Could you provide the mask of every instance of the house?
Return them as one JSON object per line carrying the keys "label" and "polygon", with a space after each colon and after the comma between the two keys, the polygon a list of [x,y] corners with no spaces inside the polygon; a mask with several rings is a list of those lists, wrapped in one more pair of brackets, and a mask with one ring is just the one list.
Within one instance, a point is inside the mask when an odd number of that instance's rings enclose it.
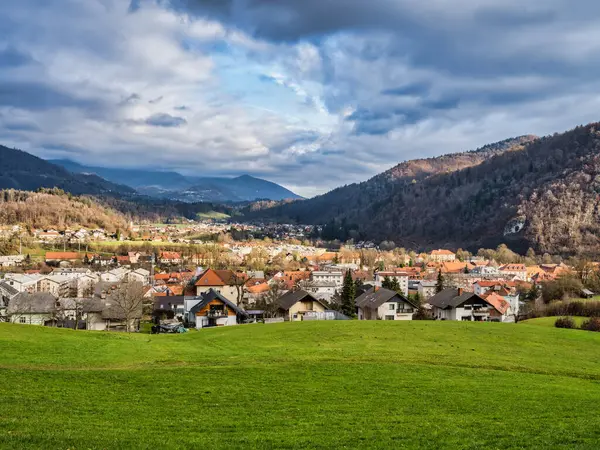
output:
{"label": "house", "polygon": [[495,281],[481,280],[473,283],[474,293],[484,298],[487,293],[491,293],[493,292],[500,296],[510,304],[511,312],[513,314],[518,314],[520,309],[520,295],[516,288],[517,283],[513,281],[507,281],[497,280]]}
{"label": "house", "polygon": [[154,311],[172,311],[175,317],[183,319],[184,315],[184,309],[185,297],[182,295],[175,296],[155,296],[153,300],[153,307]]}
{"label": "house", "polygon": [[487,320],[498,322],[510,322],[514,321],[513,314],[510,303],[503,297],[495,292],[491,291],[481,296],[493,307],[490,311],[489,319]]}
{"label": "house", "polygon": [[113,283],[121,281],[126,278],[130,271],[124,268],[117,268],[101,274],[100,275],[100,280],[104,282]]}
{"label": "house", "polygon": [[44,292],[52,294],[56,298],[68,297],[71,285],[71,280],[67,277],[60,275],[51,275],[40,278],[37,283],[37,292]]}
{"label": "house", "polygon": [[311,313],[324,313],[328,308],[323,302],[304,290],[297,290],[295,291],[290,291],[279,298],[277,302],[278,308],[278,315],[288,321],[298,321],[303,320],[304,314]]}
{"label": "house", "polygon": [[188,322],[194,324],[197,329],[220,326],[237,325],[248,318],[247,313],[217,291],[211,288],[207,291],[205,291],[198,297],[196,302],[190,308],[186,315]]}
{"label": "house", "polygon": [[142,256],[142,253],[138,252],[128,252],[128,254],[127,255],[131,264],[138,264],[139,261],[141,256]]}
{"label": "house", "polygon": [[25,261],[26,257],[25,255],[8,255],[6,256],[0,256],[0,267],[4,268],[11,267],[19,266]]}
{"label": "house", "polygon": [[125,265],[130,265],[131,263],[130,259],[128,255],[124,256],[118,255],[116,257],[117,264],[120,265],[124,266]]}
{"label": "house", "polygon": [[335,282],[331,281],[321,281],[317,282],[304,280],[298,283],[299,287],[307,292],[311,293],[313,295],[317,298],[329,302],[334,297],[339,288],[339,287]]}
{"label": "house", "polygon": [[84,303],[82,309],[85,315],[86,328],[89,330],[102,331],[119,331],[138,330],[142,314],[142,305],[135,307],[135,311],[131,311],[128,328],[127,311],[116,302],[112,296],[112,292],[116,285],[107,283],[100,283],[96,287],[96,293],[95,297]]}
{"label": "house", "polygon": [[387,278],[392,279],[396,279],[404,296],[408,296],[408,290],[409,274],[402,269],[395,269],[391,271],[380,271],[375,273],[375,285],[381,288],[383,281]]}
{"label": "house", "polygon": [[13,287],[4,282],[0,282],[0,322],[4,322],[8,320],[7,310],[8,304],[15,296],[20,293]]}
{"label": "house", "polygon": [[420,280],[418,284],[417,289],[419,295],[421,299],[426,300],[436,294],[437,285],[437,281],[433,280]]}
{"label": "house", "polygon": [[176,265],[181,263],[182,261],[181,254],[177,252],[165,251],[160,253],[160,260],[161,264],[167,264]]}
{"label": "house", "polygon": [[336,287],[340,287],[343,285],[344,275],[343,271],[313,271],[311,274],[311,281],[316,284],[323,283],[327,283],[332,284]]}
{"label": "house", "polygon": [[473,292],[467,292],[460,288],[456,289],[452,288],[448,288],[441,291],[429,299],[428,303],[431,307],[433,315],[436,319],[445,320],[484,321],[489,320],[490,314],[490,309],[494,307],[483,298],[477,295]]}
{"label": "house", "polygon": [[582,298],[589,299],[593,297],[594,297],[595,293],[588,289],[582,289],[581,293],[582,297]]}
{"label": "house", "polygon": [[236,305],[238,302],[238,294],[243,291],[243,284],[238,283],[236,275],[232,270],[218,270],[208,269],[199,275],[195,284],[196,288],[196,295],[199,296],[211,289],[220,294]]}
{"label": "house", "polygon": [[440,262],[451,262],[455,261],[456,257],[455,253],[452,252],[448,250],[442,249],[437,249],[439,250],[434,250],[429,254],[429,258],[431,261]]}
{"label": "house", "polygon": [[74,268],[64,267],[62,268],[56,268],[52,270],[52,275],[62,276],[69,279],[76,279],[82,276],[87,275],[91,275],[92,271],[88,268]]}
{"label": "house", "polygon": [[383,288],[375,287],[356,298],[357,315],[359,320],[411,320],[418,307],[411,302],[404,296],[394,291]]}
{"label": "house", "polygon": [[4,281],[7,285],[11,286],[19,292],[27,292],[31,293],[36,292],[37,288],[37,283],[40,278],[39,274],[34,274],[30,275],[26,274],[14,274],[6,274]]}
{"label": "house", "polygon": [[150,272],[145,269],[139,268],[127,274],[128,281],[137,281],[145,285],[149,284]]}
{"label": "house", "polygon": [[507,264],[500,267],[499,270],[500,274],[510,278],[510,279],[515,280],[527,281],[527,267],[523,264]]}
{"label": "house", "polygon": [[81,260],[77,252],[46,252],[45,258],[45,262],[49,264],[66,264]]}
{"label": "house", "polygon": [[14,323],[36,325],[48,325],[53,324],[56,319],[58,308],[57,299],[51,294],[44,292],[41,293],[37,292],[31,294],[26,292],[21,292],[11,299],[7,308],[6,313],[10,322]]}

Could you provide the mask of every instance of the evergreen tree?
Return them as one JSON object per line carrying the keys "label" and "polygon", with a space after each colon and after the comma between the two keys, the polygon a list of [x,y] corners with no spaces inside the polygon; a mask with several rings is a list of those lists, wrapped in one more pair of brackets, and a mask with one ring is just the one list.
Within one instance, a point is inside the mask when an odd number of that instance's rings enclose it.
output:
{"label": "evergreen tree", "polygon": [[392,282],[389,276],[385,276],[382,282],[382,288],[388,289],[392,289]]}
{"label": "evergreen tree", "polygon": [[464,273],[467,274],[469,273],[468,266],[466,265],[465,264]]}
{"label": "evergreen tree", "polygon": [[342,312],[349,317],[354,317],[356,312],[355,309],[356,287],[352,277],[351,271],[349,270],[345,274],[342,290],[341,296]]}
{"label": "evergreen tree", "polygon": [[441,292],[444,288],[444,278],[440,269],[438,272],[436,287],[436,293],[437,293]]}

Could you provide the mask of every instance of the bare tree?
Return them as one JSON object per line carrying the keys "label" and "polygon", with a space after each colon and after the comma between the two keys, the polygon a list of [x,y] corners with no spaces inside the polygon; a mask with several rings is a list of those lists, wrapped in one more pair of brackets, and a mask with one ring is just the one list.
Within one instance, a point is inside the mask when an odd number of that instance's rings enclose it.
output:
{"label": "bare tree", "polygon": [[256,307],[264,310],[265,317],[271,318],[276,316],[279,309],[278,301],[280,297],[284,294],[285,290],[283,289],[284,285],[282,281],[278,281],[272,283],[269,290],[260,297],[256,303]]}
{"label": "bare tree", "polygon": [[112,293],[110,299],[115,308],[115,310],[126,322],[126,331],[130,332],[135,330],[135,320],[141,318],[143,312],[144,294],[143,284],[137,281],[124,281],[117,285],[117,286]]}
{"label": "bare tree", "polygon": [[246,292],[246,285],[247,278],[244,273],[234,272],[230,282],[236,288],[237,300],[237,306],[244,306],[245,301],[244,296]]}

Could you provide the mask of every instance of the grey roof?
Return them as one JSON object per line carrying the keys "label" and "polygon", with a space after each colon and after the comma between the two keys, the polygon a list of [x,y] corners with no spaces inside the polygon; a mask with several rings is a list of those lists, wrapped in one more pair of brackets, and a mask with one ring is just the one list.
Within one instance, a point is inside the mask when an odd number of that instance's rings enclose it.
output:
{"label": "grey roof", "polygon": [[278,299],[278,304],[281,309],[286,310],[290,309],[293,305],[309,296],[310,301],[316,302],[320,304],[325,308],[328,307],[323,302],[315,297],[311,294],[303,290],[297,290],[295,291],[289,291]]}
{"label": "grey roof", "polygon": [[7,314],[34,314],[38,313],[42,314],[55,312],[57,309],[57,299],[52,294],[41,292],[37,292],[32,294],[25,292],[18,294],[10,300],[7,309]]}
{"label": "grey roof", "polygon": [[594,292],[590,291],[592,290],[587,289],[583,288],[585,289],[582,289],[582,293],[585,295],[590,295],[590,296],[594,295]]}
{"label": "grey roof", "polygon": [[16,295],[20,292],[17,289],[5,282],[1,282],[0,285],[0,292],[3,292],[5,296],[11,297]]}
{"label": "grey roof", "polygon": [[355,302],[356,306],[362,308],[368,308],[375,309],[387,302],[404,302],[416,308],[416,306],[404,296],[394,291],[383,288],[375,289],[373,288],[364,293],[357,298]]}
{"label": "grey roof", "polygon": [[478,296],[472,292],[466,292],[460,293],[459,289],[449,288],[443,290],[431,297],[427,302],[431,305],[440,308],[440,309],[455,308],[462,304],[473,297],[475,297],[485,303],[489,303],[486,300]]}
{"label": "grey roof", "polygon": [[194,315],[207,304],[216,299],[220,301],[240,315],[247,316],[247,313],[232,302],[211,288],[206,292],[202,293],[201,296],[202,300],[191,308],[189,312]]}
{"label": "grey roof", "polygon": [[183,296],[158,296],[153,298],[154,305],[154,309],[160,309],[161,304],[167,305],[169,304],[179,306],[183,306],[185,297]]}

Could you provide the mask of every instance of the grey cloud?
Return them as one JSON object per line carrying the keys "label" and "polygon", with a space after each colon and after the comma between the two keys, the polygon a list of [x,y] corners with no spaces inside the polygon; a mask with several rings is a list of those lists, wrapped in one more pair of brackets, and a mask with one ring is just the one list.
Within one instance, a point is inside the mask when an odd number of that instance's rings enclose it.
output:
{"label": "grey cloud", "polygon": [[145,122],[147,125],[159,127],[179,127],[187,124],[186,118],[174,116],[164,113],[158,113],[146,118]]}
{"label": "grey cloud", "polygon": [[22,109],[31,110],[46,110],[65,107],[86,108],[92,109],[101,107],[99,101],[77,97],[69,93],[63,92],[51,86],[42,83],[26,82],[6,81],[0,83],[0,106],[9,106]]}
{"label": "grey cloud", "polygon": [[22,52],[11,46],[10,46],[0,51],[0,68],[9,68],[22,66],[34,62],[33,58],[28,54]]}

